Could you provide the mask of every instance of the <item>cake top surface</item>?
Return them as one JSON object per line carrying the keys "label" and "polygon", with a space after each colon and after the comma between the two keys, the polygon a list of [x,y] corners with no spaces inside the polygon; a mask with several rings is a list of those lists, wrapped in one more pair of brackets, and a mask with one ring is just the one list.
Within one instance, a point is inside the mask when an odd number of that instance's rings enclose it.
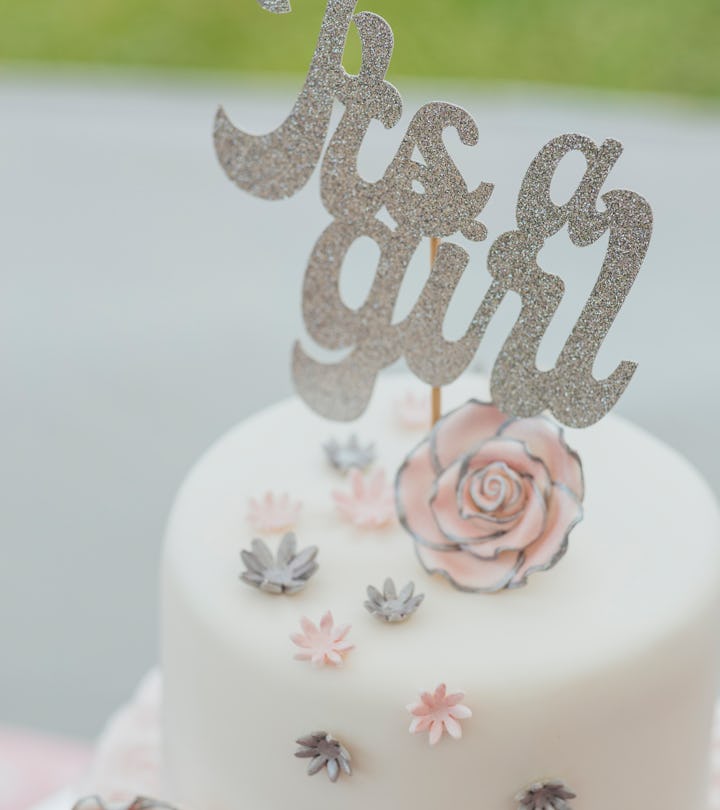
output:
{"label": "cake top surface", "polygon": [[[221,633],[245,656],[256,654],[285,667],[296,650],[287,636],[298,630],[298,617],[304,615],[316,622],[330,609],[337,623],[353,625],[349,636],[355,648],[345,665],[369,677],[400,651],[406,660],[400,673],[388,668],[376,688],[408,688],[407,672],[416,673],[418,689],[442,680],[461,688],[470,681],[476,691],[485,687],[528,688],[527,668],[534,672],[530,685],[575,678],[640,649],[667,642],[674,628],[683,633],[689,612],[712,600],[720,584],[720,526],[715,498],[693,468],[674,451],[623,419],[609,416],[590,430],[567,431],[567,440],[582,456],[586,485],[583,520],[574,530],[564,563],[539,576],[531,576],[525,588],[480,596],[459,592],[440,576],[429,576],[418,561],[412,539],[395,520],[378,529],[358,528],[339,515],[331,493],[348,488],[348,482],[328,461],[322,445],[333,437],[344,440],[351,432],[377,449],[376,465],[392,479],[404,458],[427,432],[399,424],[396,407],[409,389],[419,392],[423,389],[406,375],[384,375],[367,412],[351,427],[332,424],[311,412],[296,397],[272,406],[240,424],[211,448],[191,472],[178,497],[169,524],[165,561],[209,633]],[[283,533],[257,533],[247,521],[248,501],[268,491],[287,493],[302,504],[295,526],[299,548],[317,545],[319,570],[298,594],[273,596],[239,582],[241,552],[260,534],[274,552]],[[415,615],[401,624],[384,626],[363,607],[368,584],[379,588],[391,576],[399,588],[412,580],[425,598]],[[488,393],[485,380],[468,374],[445,390],[447,409]],[[327,676],[297,663],[297,678]]]}

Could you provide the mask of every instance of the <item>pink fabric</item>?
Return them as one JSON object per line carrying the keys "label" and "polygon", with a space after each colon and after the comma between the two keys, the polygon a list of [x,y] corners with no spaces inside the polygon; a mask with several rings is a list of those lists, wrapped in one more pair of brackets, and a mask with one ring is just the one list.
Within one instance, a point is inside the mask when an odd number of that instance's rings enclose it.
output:
{"label": "pink fabric", "polygon": [[143,679],[129,703],[120,708],[108,721],[97,743],[92,764],[84,779],[80,781],[78,789],[82,795],[97,794],[109,803],[128,803],[139,795],[162,799],[164,791],[160,776],[161,770],[160,712],[162,695],[162,685],[160,672],[154,669]]}
{"label": "pink fabric", "polygon": [[89,765],[92,754],[91,746],[78,742],[24,730],[0,728],[0,810],[25,810],[54,792],[79,778]]}

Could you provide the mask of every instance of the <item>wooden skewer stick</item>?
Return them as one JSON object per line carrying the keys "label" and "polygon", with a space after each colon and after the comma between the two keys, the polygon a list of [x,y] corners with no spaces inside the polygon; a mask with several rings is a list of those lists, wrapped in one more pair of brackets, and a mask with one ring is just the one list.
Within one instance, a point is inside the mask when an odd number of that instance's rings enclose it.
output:
{"label": "wooden skewer stick", "polygon": [[[431,424],[434,426],[441,416],[442,406],[441,402],[442,398],[441,393],[441,387],[437,387],[433,386],[431,390]],[[430,264],[434,264],[440,242],[439,237],[430,237]]]}

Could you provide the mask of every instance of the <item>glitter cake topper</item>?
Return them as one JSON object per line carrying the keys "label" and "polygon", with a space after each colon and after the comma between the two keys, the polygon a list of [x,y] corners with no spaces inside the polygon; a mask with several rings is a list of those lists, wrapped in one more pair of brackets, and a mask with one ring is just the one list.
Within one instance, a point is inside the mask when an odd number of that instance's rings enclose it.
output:
{"label": "glitter cake topper", "polygon": [[[465,249],[450,241],[441,241],[428,279],[409,315],[399,323],[391,323],[396,301],[411,258],[426,237],[445,240],[458,232],[474,242],[487,238],[487,229],[478,219],[494,188],[488,181],[470,190],[443,143],[444,130],[453,128],[468,148],[478,144],[478,127],[468,112],[449,103],[431,102],[417,110],[399,148],[380,181],[368,182],[358,175],[357,156],[373,119],[392,129],[401,118],[402,102],[398,92],[385,78],[393,50],[393,32],[382,18],[370,12],[353,13],[357,0],[328,0],[316,49],[302,90],[289,116],[274,132],[253,136],[233,126],[221,107],[215,121],[215,147],[224,172],[242,189],[263,199],[289,198],[304,186],[319,163],[322,202],[334,219],[317,240],[307,266],[303,289],[303,316],[309,336],[325,350],[346,350],[345,358],[333,363],[319,363],[297,341],[292,366],[296,390],[309,406],[329,419],[355,420],[367,407],[378,373],[403,356],[414,375],[435,388],[453,382],[470,364],[491,320],[508,291],[519,294],[522,309],[496,360],[491,377],[492,400],[507,414],[527,418],[547,409],[567,426],[584,427],[597,421],[613,407],[635,373],[635,363],[624,361],[603,381],[592,375],[594,360],[639,270],[649,244],[653,220],[648,202],[631,190],[600,191],[623,148],[616,140],[606,140],[600,145],[578,134],[561,135],[544,146],[530,165],[520,189],[516,212],[517,228],[496,237],[487,256],[491,284],[463,336],[454,342],[443,339],[443,322],[452,297],[470,259]],[[552,370],[537,369],[537,350],[564,294],[563,282],[538,266],[537,257],[545,241],[566,226],[573,245],[588,246],[610,232],[607,253],[595,285]],[[338,289],[344,258],[356,239],[369,236],[381,250],[377,271],[365,303],[357,310],[345,306]],[[559,206],[550,199],[550,187],[560,161],[571,152],[580,152],[586,160],[586,171],[569,200]],[[351,22],[360,34],[362,58],[359,74],[349,75],[341,63]],[[344,104],[344,112],[322,155],[334,99]],[[259,0],[261,6],[275,14],[291,11],[287,0]],[[395,220],[392,228],[376,217],[383,208]],[[418,151],[423,162],[412,159]]]}

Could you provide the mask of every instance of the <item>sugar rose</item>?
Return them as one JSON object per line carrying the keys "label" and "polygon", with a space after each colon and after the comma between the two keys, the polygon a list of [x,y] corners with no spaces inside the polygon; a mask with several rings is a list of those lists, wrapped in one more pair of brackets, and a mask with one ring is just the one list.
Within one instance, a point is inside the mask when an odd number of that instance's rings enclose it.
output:
{"label": "sugar rose", "polygon": [[398,472],[396,482],[396,506],[401,523],[413,538],[419,559],[429,573],[440,573],[459,589],[474,592],[492,592],[524,585],[530,574],[551,568],[566,552],[570,530],[582,519],[583,477],[579,456],[566,445],[560,427],[545,417],[510,419],[491,404],[472,400],[439,420],[427,438],[409,454]]}

